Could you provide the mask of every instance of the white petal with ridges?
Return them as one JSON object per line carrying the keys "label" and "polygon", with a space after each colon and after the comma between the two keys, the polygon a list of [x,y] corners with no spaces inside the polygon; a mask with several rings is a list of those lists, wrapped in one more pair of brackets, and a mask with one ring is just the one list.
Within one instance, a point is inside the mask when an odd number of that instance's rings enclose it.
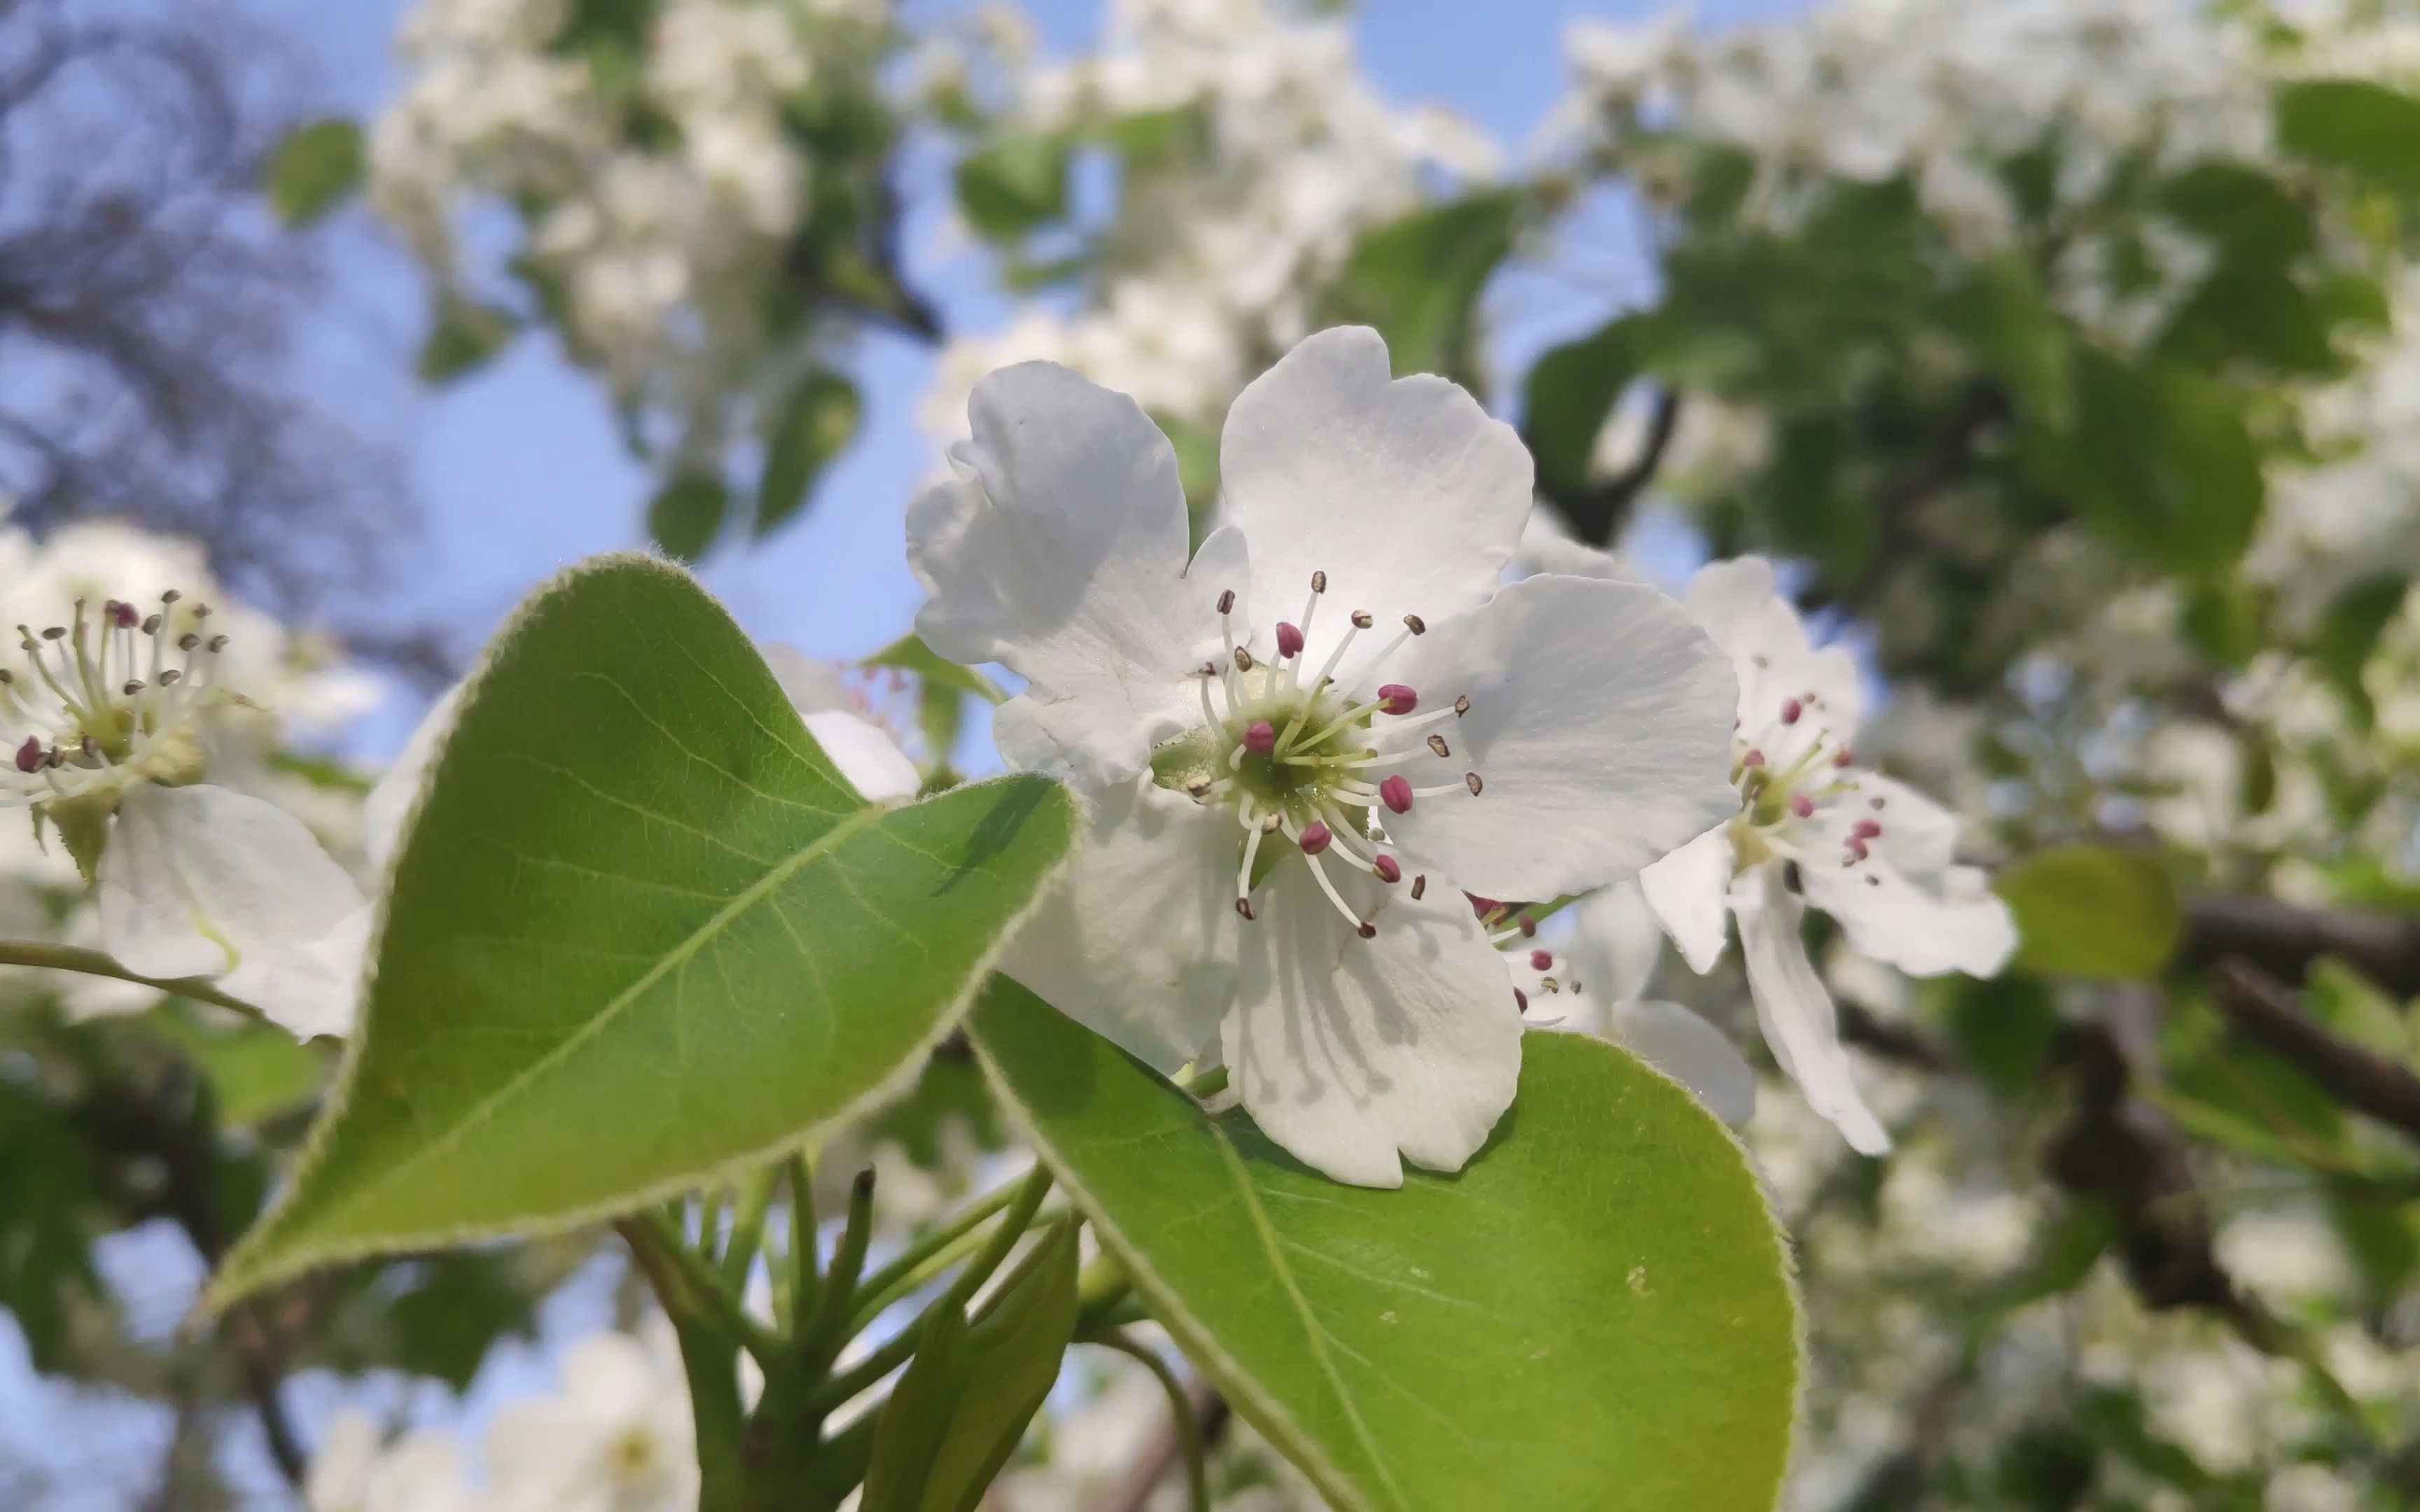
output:
{"label": "white petal with ridges", "polygon": [[966,664],[1001,662],[1027,679],[1033,725],[1050,733],[1060,773],[1092,788],[1112,785],[1143,770],[1152,742],[1199,721],[1191,673],[1218,641],[1217,598],[1223,590],[1245,591],[1240,540],[1205,548],[1200,574],[1188,579],[1187,517],[1172,447],[1135,403],[1054,363],[1028,363],[996,372],[977,386],[969,403],[973,437],[952,453],[960,475],[920,495],[908,513],[909,563],[929,595],[917,619],[918,632],[938,654]]}
{"label": "white petal with ridges", "polygon": [[100,869],[99,903],[106,949],[131,969],[154,977],[210,976],[302,1038],[348,1032],[351,1025],[368,908],[349,875],[326,854],[301,821],[266,801],[205,784],[184,788],[137,787],[123,798]]}
{"label": "white petal with ridges", "polygon": [[1328,868],[1344,899],[1374,922],[1378,933],[1366,941],[1332,908],[1298,858],[1288,857],[1272,872],[1259,896],[1259,920],[1242,927],[1243,979],[1221,1041],[1232,1086],[1263,1131],[1299,1160],[1338,1180],[1376,1188],[1401,1185],[1401,1158],[1427,1169],[1456,1171],[1479,1149],[1513,1097],[1519,1071],[1522,1027],[1502,964],[1460,894],[1433,879],[1423,903],[1410,900],[1408,884],[1388,887],[1342,867]]}
{"label": "white petal with ridges", "polygon": [[[1644,586],[1545,575],[1511,585],[1481,609],[1432,626],[1406,653],[1399,679],[1418,690],[1423,709],[1449,707],[1460,694],[1471,701],[1466,716],[1434,728],[1450,744],[1446,760],[1419,746],[1401,770],[1417,786],[1481,775],[1481,794],[1455,791],[1418,800],[1409,814],[1386,817],[1390,837],[1471,891],[1496,898],[1543,900],[1626,878],[1735,810],[1738,799],[1727,778],[1735,684],[1727,658],[1670,598]],[[1373,734],[1384,742],[1388,717],[1380,715]]]}
{"label": "white petal with ridges", "polygon": [[1144,779],[1101,795],[1056,891],[1025,922],[1000,968],[1063,1012],[1161,1071],[1173,1072],[1213,1039],[1233,998],[1237,973],[1234,877],[1240,834],[1228,810],[1202,807]]}
{"label": "white petal with ridges", "polygon": [[1800,933],[1803,904],[1786,887],[1780,862],[1753,867],[1740,876],[1732,893],[1732,906],[1739,918],[1743,954],[1759,1020],[1768,1045],[1783,1071],[1798,1085],[1811,1108],[1837,1127],[1853,1149],[1869,1155],[1886,1153],[1891,1140],[1856,1088],[1849,1057],[1838,1038],[1837,1009],[1812,964]]}
{"label": "white petal with ridges", "polygon": [[1736,860],[1728,821],[1703,833],[1640,872],[1638,881],[1644,898],[1692,969],[1702,975],[1711,970],[1721,955],[1729,935],[1729,897]]}
{"label": "white petal with ridges", "polygon": [[1488,416],[1469,393],[1441,378],[1422,374],[1394,380],[1384,340],[1366,327],[1323,331],[1303,341],[1235,398],[1221,438],[1222,518],[1240,527],[1249,541],[1263,617],[1294,619],[1315,570],[1327,574],[1326,607],[1310,629],[1304,657],[1316,670],[1356,610],[1369,610],[1388,636],[1407,612],[1436,621],[1483,602],[1494,592],[1517,545],[1531,504],[1532,464],[1515,431]]}

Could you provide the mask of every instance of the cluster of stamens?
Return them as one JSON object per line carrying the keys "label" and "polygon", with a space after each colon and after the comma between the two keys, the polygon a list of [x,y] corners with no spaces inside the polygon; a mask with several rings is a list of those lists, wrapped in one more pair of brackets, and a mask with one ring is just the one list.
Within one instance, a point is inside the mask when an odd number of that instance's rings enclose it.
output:
{"label": "cluster of stamens", "polygon": [[70,799],[134,780],[176,777],[199,761],[189,725],[212,696],[213,671],[228,637],[207,633],[208,604],[181,604],[179,593],[163,594],[159,609],[147,615],[126,601],[105,600],[97,618],[79,598],[71,624],[38,630],[19,625],[25,670],[0,668],[0,713],[11,756],[0,807],[19,807]]}
{"label": "cluster of stamens", "polygon": [[[1222,592],[1217,599],[1226,654],[1199,669],[1203,728],[1171,747],[1206,741],[1180,783],[1200,803],[1231,805],[1243,834],[1235,893],[1235,911],[1248,921],[1258,918],[1251,895],[1270,860],[1264,844],[1279,837],[1300,853],[1322,891],[1364,939],[1377,931],[1344,901],[1326,869],[1330,854],[1392,886],[1404,880],[1401,862],[1385,849],[1385,815],[1408,813],[1419,801],[1450,795],[1477,797],[1485,784],[1477,770],[1463,770],[1452,780],[1421,784],[1407,768],[1453,760],[1453,748],[1441,727],[1468,714],[1466,695],[1423,712],[1420,691],[1402,683],[1373,684],[1383,665],[1428,625],[1417,615],[1404,615],[1400,632],[1343,679],[1337,672],[1362,633],[1375,627],[1372,613],[1357,609],[1318,671],[1307,674],[1302,656],[1326,589],[1326,574],[1315,572],[1300,619],[1275,625],[1272,656],[1255,654],[1250,634],[1236,638],[1233,592]],[[1411,879],[1411,897],[1424,896],[1427,877]]]}
{"label": "cluster of stamens", "polygon": [[[1802,825],[1839,803],[1857,800],[1862,791],[1852,750],[1819,724],[1824,701],[1810,691],[1783,699],[1776,721],[1752,741],[1741,734],[1732,775],[1743,795],[1743,812],[1735,823],[1744,829],[1743,838],[1802,860],[1804,847],[1792,842]],[[1869,859],[1872,842],[1882,837],[1885,798],[1875,795],[1862,798],[1871,812],[1851,824],[1838,863],[1851,869]],[[1775,765],[1766,755],[1766,747],[1781,749],[1795,747],[1798,752],[1784,765]],[[1880,879],[1868,873],[1869,885],[1879,885]]]}

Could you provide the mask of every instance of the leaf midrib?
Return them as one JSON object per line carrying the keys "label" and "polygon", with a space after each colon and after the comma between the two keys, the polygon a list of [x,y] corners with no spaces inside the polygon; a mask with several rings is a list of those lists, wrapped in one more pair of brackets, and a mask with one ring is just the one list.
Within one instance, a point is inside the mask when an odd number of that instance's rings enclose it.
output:
{"label": "leaf midrib", "polygon": [[1398,1508],[1408,1509],[1408,1504],[1373,1440],[1355,1400],[1326,1349],[1324,1326],[1301,1290],[1281,1248],[1281,1238],[1266,1217],[1241,1157],[1216,1119],[1204,1117],[1205,1125],[1220,1155],[1223,1166],[1238,1187],[1245,1210],[1277,1279],[1304,1327],[1306,1341],[1318,1369],[1328,1383],[1352,1427],[1357,1442]]}
{"label": "leaf midrib", "polygon": [[739,917],[815,861],[892,810],[877,804],[847,816],[790,856],[779,861],[658,960],[572,1034],[513,1076],[462,1116],[451,1128],[354,1188],[351,1206],[356,1206],[438,1155],[450,1151],[467,1133],[495,1115],[496,1111],[600,1034],[668,974],[685,964]]}

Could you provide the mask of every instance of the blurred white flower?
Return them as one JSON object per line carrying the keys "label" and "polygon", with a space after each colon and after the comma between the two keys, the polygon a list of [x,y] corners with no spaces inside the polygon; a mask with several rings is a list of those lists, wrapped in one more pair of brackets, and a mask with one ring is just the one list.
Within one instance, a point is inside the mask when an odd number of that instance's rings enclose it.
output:
{"label": "blurred white flower", "polygon": [[365,1412],[347,1409],[331,1422],[310,1464],[302,1496],[309,1512],[476,1512],[485,1500],[464,1476],[458,1444],[450,1433],[430,1429],[416,1430],[386,1443],[378,1425]]}
{"label": "blurred white flower", "polygon": [[697,1501],[699,1474],[687,1382],[670,1323],[652,1313],[638,1337],[616,1332],[591,1335],[571,1344],[564,1353],[555,1394],[510,1401],[499,1410],[485,1443],[485,1460],[490,1478],[490,1504],[500,1512],[691,1512]]}

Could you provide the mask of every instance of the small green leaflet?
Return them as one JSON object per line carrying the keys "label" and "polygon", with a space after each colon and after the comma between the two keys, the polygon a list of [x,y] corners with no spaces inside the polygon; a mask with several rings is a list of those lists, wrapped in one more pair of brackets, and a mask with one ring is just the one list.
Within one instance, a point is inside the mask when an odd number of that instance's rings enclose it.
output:
{"label": "small green leaflet", "polygon": [[794,1147],[912,1070],[958,1016],[1005,931],[1047,887],[1071,841],[1075,811],[1064,791],[1039,778],[1012,776],[892,810],[862,806],[815,747],[745,635],[685,573],[657,559],[620,555],[576,567],[533,595],[490,648],[426,788],[396,862],[361,1026],[330,1104],[284,1197],[232,1255],[211,1295],[216,1305],[312,1266],[349,1257],[555,1229],[666,1196]]}
{"label": "small green leaflet", "polygon": [[1469,1512],[1469,1508],[1688,1508],[1692,1512],[1764,1512],[1775,1504],[1787,1459],[1799,1358],[1796,1313],[1783,1242],[1739,1147],[1685,1092],[1613,1045],[1559,1034],[1528,1038],[1518,1098],[1488,1148],[1456,1177],[1411,1172],[1399,1192],[1341,1186],[1290,1160],[1237,1112],[1213,1119],[1188,1096],[1012,982],[998,978],[970,1020],[976,1045],[1010,1109],[1131,1275],[1154,1316],[1341,1512]]}

